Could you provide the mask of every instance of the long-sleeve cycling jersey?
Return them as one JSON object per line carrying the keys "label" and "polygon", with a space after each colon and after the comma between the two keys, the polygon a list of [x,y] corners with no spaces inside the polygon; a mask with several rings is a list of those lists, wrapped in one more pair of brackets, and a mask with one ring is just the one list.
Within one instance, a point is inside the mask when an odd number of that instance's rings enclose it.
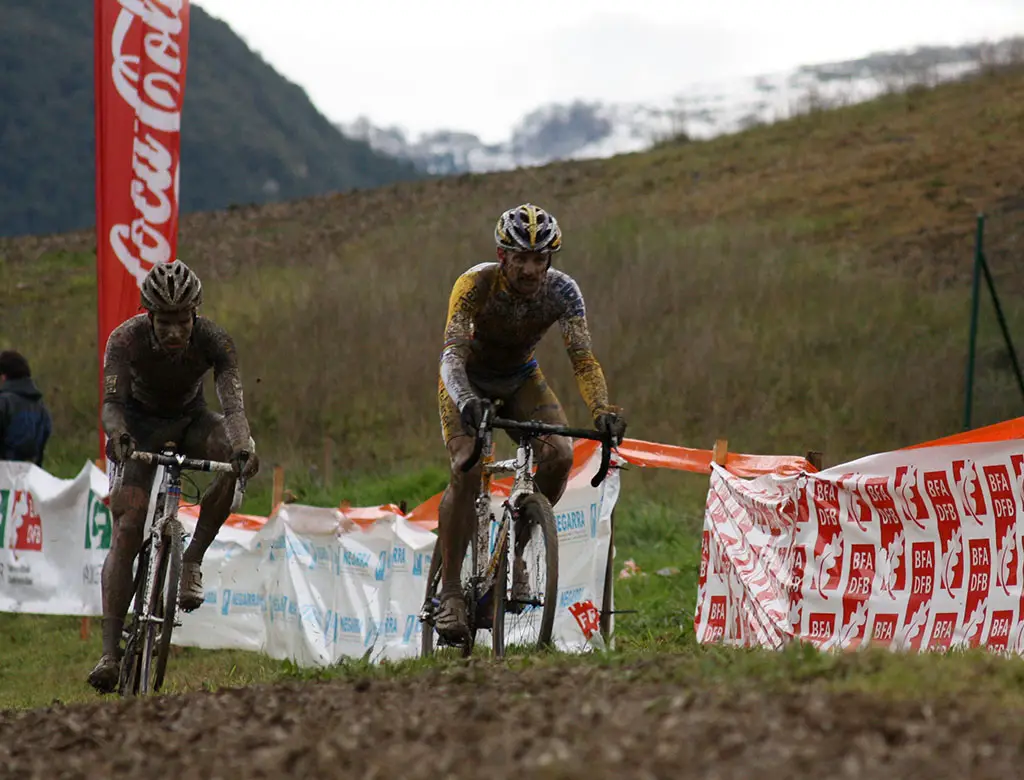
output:
{"label": "long-sleeve cycling jersey", "polygon": [[110,333],[105,351],[104,364],[104,400],[102,410],[102,421],[106,431],[126,430],[128,411],[165,418],[173,418],[206,407],[202,386],[204,377],[211,368],[214,372],[216,392],[222,408],[228,440],[234,449],[248,449],[250,432],[243,404],[243,396],[236,351],[232,340],[225,330],[205,317],[196,317],[189,343],[180,355],[171,356],[159,346],[147,316],[144,312],[127,320]]}
{"label": "long-sleeve cycling jersey", "polygon": [[604,374],[592,350],[583,297],[578,285],[568,274],[556,269],[548,270],[543,288],[534,296],[526,297],[512,290],[496,261],[471,267],[457,279],[451,292],[440,363],[441,378],[448,393],[459,409],[475,395],[473,385],[492,387],[515,383],[527,375],[536,364],[534,353],[537,344],[551,325],[558,321],[580,392],[593,418],[608,408],[608,394]]}

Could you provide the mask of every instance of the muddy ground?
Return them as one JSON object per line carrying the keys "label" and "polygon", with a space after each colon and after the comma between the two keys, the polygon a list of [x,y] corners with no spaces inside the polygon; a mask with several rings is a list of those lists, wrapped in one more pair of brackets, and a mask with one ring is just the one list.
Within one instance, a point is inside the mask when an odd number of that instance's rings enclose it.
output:
{"label": "muddy ground", "polygon": [[478,664],[404,679],[302,682],[130,701],[109,701],[0,714],[0,776],[24,778],[280,778],[587,778],[731,778],[884,777],[888,778],[1017,777],[1024,754],[1020,713],[995,712],[978,705],[890,703],[861,694],[835,694],[808,688],[797,695],[778,696],[753,690],[696,689],[679,683],[627,679],[624,671],[591,667],[533,668],[518,672]]}

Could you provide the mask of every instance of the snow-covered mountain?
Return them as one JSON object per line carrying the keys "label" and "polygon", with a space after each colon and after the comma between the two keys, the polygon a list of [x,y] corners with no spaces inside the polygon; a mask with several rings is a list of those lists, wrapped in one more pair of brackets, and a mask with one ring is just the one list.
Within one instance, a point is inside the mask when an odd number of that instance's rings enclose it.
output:
{"label": "snow-covered mountain", "polygon": [[426,133],[412,140],[398,127],[379,128],[366,118],[338,125],[345,136],[368,141],[373,148],[392,156],[412,160],[421,170],[442,175],[465,172],[483,172],[540,165],[556,160],[598,158],[647,149],[660,141],[682,136],[696,140],[738,131],[758,123],[769,123],[811,110],[862,101],[886,92],[957,79],[987,65],[1024,60],[1024,38],[1013,38],[994,44],[978,44],[959,47],[921,47],[911,51],[879,53],[858,60],[802,66],[793,70],[722,82],[694,83],[657,103],[624,103],[578,102],[542,106],[521,119],[506,142],[487,145],[471,133],[445,129]]}

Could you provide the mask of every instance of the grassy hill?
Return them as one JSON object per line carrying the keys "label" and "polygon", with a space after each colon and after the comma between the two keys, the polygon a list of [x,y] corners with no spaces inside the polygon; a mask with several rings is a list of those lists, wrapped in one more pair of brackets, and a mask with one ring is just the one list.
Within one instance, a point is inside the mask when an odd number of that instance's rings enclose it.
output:
{"label": "grassy hill", "polygon": [[[587,300],[597,350],[617,401],[629,409],[633,436],[702,447],[725,435],[734,450],[798,453],[820,447],[829,463],[955,431],[960,427],[974,225],[979,209],[989,214],[988,250],[1015,333],[1024,337],[1024,267],[1019,256],[1024,189],[1024,72],[1003,70],[967,82],[807,116],[705,143],[668,144],[650,153],[494,175],[417,182],[325,198],[191,215],[182,222],[182,255],[205,276],[209,313],[229,326],[239,342],[250,414],[264,462],[284,462],[292,485],[308,464],[319,462],[323,434],[333,436],[341,477],[333,492],[360,504],[427,497],[443,483],[444,457],[435,408],[436,367],[449,286],[463,268],[492,256],[491,228],[499,210],[528,198],[552,208],[566,227],[566,249],[557,263],[578,277]],[[750,685],[800,698],[809,687],[880,694],[874,713],[893,699],[944,696],[984,698],[988,707],[1020,699],[1012,684],[1018,666],[983,654],[904,655],[870,651],[839,658],[795,647],[780,655],[694,645],[692,629],[705,477],[659,479],[631,472],[616,512],[617,566],[632,557],[646,573],[677,566],[680,575],[626,579],[616,584],[618,652],[608,662],[630,677],[639,668],[698,690],[714,684],[722,697]],[[88,232],[0,241],[0,347],[17,346],[29,356],[56,416],[55,471],[71,475],[94,453],[97,400],[94,237]],[[96,698],[83,681],[99,650],[99,631],[80,641],[77,619],[0,614],[0,653],[10,661],[0,708]],[[319,676],[255,653],[187,650],[174,653],[169,689],[183,691]],[[986,301],[983,311],[976,418],[978,425],[1019,414],[1023,409]],[[542,344],[540,359],[575,422],[586,420],[556,333]],[[325,674],[384,676],[432,670],[418,662],[372,670],[355,661]],[[270,469],[263,470],[253,490],[267,489]],[[682,492],[661,503],[660,489]]]}
{"label": "grassy hill", "polygon": [[[368,145],[345,138],[313,105],[300,87],[287,81],[253,51],[223,22],[192,5],[181,140],[182,210],[186,212],[226,207],[235,203],[265,203],[419,177],[411,165],[374,152]],[[0,124],[0,235],[36,234],[88,227],[94,219],[93,3],[80,0],[5,0],[0,28],[0,102],[9,121]]]}
{"label": "grassy hill", "polygon": [[[1024,343],[1024,264],[1019,256],[1024,190],[1024,73],[1011,68],[929,91],[917,90],[700,143],[669,143],[649,153],[490,175],[413,182],[287,203],[193,214],[182,221],[181,256],[202,274],[208,291],[205,312],[225,324],[239,341],[249,414],[263,457],[297,469],[319,461],[323,435],[334,438],[338,468],[349,474],[444,465],[435,400],[437,362],[448,294],[458,272],[493,255],[491,228],[499,211],[528,198],[554,211],[565,228],[565,248],[556,263],[576,277],[585,295],[597,353],[609,379],[613,399],[628,410],[634,437],[704,447],[724,435],[736,451],[789,453],[821,448],[830,463],[956,431],[961,426],[973,237],[977,212],[989,214],[988,249],[1014,329]],[[0,241],[0,346],[14,345],[28,355],[56,417],[55,453],[74,471],[95,449],[97,381],[93,235],[84,233]],[[1024,409],[985,301],[978,372],[976,425],[1018,415]],[[587,420],[556,332],[543,342],[539,358],[575,423]]]}

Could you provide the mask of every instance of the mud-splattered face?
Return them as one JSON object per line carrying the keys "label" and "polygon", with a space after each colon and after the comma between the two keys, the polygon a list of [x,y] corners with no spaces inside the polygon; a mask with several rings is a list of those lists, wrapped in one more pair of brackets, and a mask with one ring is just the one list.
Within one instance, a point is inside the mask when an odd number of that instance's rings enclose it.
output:
{"label": "mud-splattered face", "polygon": [[534,296],[541,290],[550,264],[550,254],[541,252],[513,252],[498,248],[497,253],[503,272],[511,287],[518,293],[525,296]]}
{"label": "mud-splattered face", "polygon": [[175,312],[153,312],[150,316],[156,338],[161,347],[172,354],[180,353],[188,344],[192,333],[194,313],[193,309]]}

